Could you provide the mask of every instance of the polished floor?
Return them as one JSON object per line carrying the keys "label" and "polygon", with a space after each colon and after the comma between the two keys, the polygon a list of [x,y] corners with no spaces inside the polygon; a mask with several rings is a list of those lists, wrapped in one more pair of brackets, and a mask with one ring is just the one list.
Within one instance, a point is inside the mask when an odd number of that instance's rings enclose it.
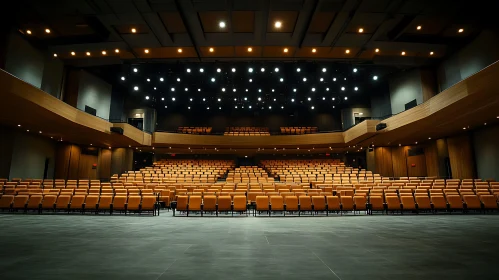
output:
{"label": "polished floor", "polygon": [[235,218],[195,217],[172,217],[170,212],[163,212],[160,217],[69,215],[42,215],[0,214],[0,279],[152,279],[213,279],[269,279],[340,279],[344,280],[357,279],[498,279],[497,264],[499,248],[499,215],[394,215],[314,217],[239,217]]}

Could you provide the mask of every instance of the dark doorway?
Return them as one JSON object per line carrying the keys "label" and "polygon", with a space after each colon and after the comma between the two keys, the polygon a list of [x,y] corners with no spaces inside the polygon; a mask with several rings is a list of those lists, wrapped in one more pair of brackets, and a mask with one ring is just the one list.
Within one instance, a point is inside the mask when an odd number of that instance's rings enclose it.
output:
{"label": "dark doorway", "polygon": [[143,130],[143,118],[129,118],[128,120],[128,124],[129,124],[141,130]]}

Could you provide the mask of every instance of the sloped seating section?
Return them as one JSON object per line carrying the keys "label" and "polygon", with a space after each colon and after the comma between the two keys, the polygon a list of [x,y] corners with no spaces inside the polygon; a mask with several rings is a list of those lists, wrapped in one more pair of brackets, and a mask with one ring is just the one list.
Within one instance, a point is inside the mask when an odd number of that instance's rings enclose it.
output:
{"label": "sloped seating section", "polygon": [[196,134],[200,135],[211,134],[212,130],[212,127],[180,127],[177,129],[177,133],[190,134]]}
{"label": "sloped seating section", "polygon": [[228,136],[270,136],[269,128],[265,127],[228,127],[223,135]]}
{"label": "sloped seating section", "polygon": [[280,133],[286,135],[296,135],[309,134],[318,133],[318,128],[316,127],[280,127]]}
{"label": "sloped seating section", "polygon": [[256,166],[242,166],[230,171],[229,172],[226,179],[226,182],[231,183],[240,183],[259,182],[263,183],[266,182],[274,182],[274,178],[271,178],[263,168]]}
{"label": "sloped seating section", "polygon": [[109,183],[102,183],[98,180],[65,180],[61,179],[53,180],[34,180],[27,179],[8,182],[3,180],[0,196],[0,209],[4,212],[22,212],[26,213],[30,212],[39,213],[55,212],[76,213],[95,213],[106,212],[110,214],[121,212],[126,215],[132,213],[152,213],[155,217],[159,212],[159,207],[160,201],[167,200],[162,197],[162,191],[166,186],[161,187],[156,184],[137,184],[129,183],[125,185],[121,182]]}
{"label": "sloped seating section", "polygon": [[163,160],[154,163],[152,167],[148,167],[137,171],[129,171],[126,173],[120,175],[119,178],[112,178],[112,180],[122,182],[157,183],[173,183],[182,182],[205,183],[214,183],[228,172],[228,170],[234,168],[234,162],[229,160]]}

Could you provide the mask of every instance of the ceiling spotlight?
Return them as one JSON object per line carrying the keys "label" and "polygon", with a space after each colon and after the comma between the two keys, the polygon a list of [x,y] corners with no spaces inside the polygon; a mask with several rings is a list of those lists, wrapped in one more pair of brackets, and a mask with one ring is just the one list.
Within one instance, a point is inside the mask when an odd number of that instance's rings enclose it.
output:
{"label": "ceiling spotlight", "polygon": [[202,73],[204,72],[204,69],[202,68],[201,67],[199,71]]}
{"label": "ceiling spotlight", "polygon": [[167,108],[167,106],[164,107]]}
{"label": "ceiling spotlight", "polygon": [[187,73],[190,73],[192,71],[190,70],[192,69],[188,68],[186,69]]}
{"label": "ceiling spotlight", "polygon": [[198,88],[198,92],[202,91],[200,90],[202,89]]}
{"label": "ceiling spotlight", "polygon": [[284,106],[281,106],[281,109],[284,109]]}
{"label": "ceiling spotlight", "polygon": [[295,88],[294,87],[293,92],[296,92],[298,90]]}
{"label": "ceiling spotlight", "polygon": [[355,73],[358,71],[357,68],[354,68],[353,71]]}
{"label": "ceiling spotlight", "polygon": [[182,53],[183,50],[180,48],[176,51],[179,53]]}
{"label": "ceiling spotlight", "polygon": [[75,52],[73,50],[71,53],[72,56],[75,56]]}
{"label": "ceiling spotlight", "polygon": [[248,47],[247,51],[250,52],[252,52],[252,48],[250,47]]}
{"label": "ceiling spotlight", "polygon": [[144,51],[147,55],[149,53],[149,49],[145,49]]}
{"label": "ceiling spotlight", "polygon": [[341,90],[344,91],[345,91],[345,87],[341,87]]}
{"label": "ceiling spotlight", "polygon": [[329,88],[326,88],[326,91],[329,91]]}
{"label": "ceiling spotlight", "polygon": [[154,87],[154,91],[155,90],[158,88]]}
{"label": "ceiling spotlight", "polygon": [[164,80],[165,79],[161,77],[159,80],[161,81],[159,82],[163,82]]}
{"label": "ceiling spotlight", "polygon": [[247,101],[247,97],[244,97],[244,100]]}
{"label": "ceiling spotlight", "polygon": [[276,100],[274,97],[273,101],[275,102]]}
{"label": "ceiling spotlight", "polygon": [[358,87],[354,87],[354,90],[357,91],[358,91]]}
{"label": "ceiling spotlight", "polygon": [[222,92],[225,92],[225,88],[222,88]]}
{"label": "ceiling spotlight", "polygon": [[312,91],[315,92],[315,88],[312,88]]}
{"label": "ceiling spotlight", "polygon": [[464,31],[463,27],[462,29],[461,27],[458,31],[459,33],[463,33]]}
{"label": "ceiling spotlight", "polygon": [[312,50],[312,53],[316,53],[316,49],[314,47]]}
{"label": "ceiling spotlight", "polygon": [[219,111],[220,110],[223,108],[219,107]]}
{"label": "ceiling spotlight", "polygon": [[119,49],[115,49],[115,53],[119,53],[121,51]]}
{"label": "ceiling spotlight", "polygon": [[333,78],[333,81],[336,81],[336,78]]}
{"label": "ceiling spotlight", "polygon": [[149,96],[145,96],[145,99],[148,100],[149,100]]}
{"label": "ceiling spotlight", "polygon": [[138,32],[137,31],[136,28],[131,28],[131,32],[134,33]]}
{"label": "ceiling spotlight", "polygon": [[334,98],[333,96],[332,101],[335,101],[335,97]]}
{"label": "ceiling spotlight", "polygon": [[164,97],[163,98],[162,96],[161,101],[164,101]]}
{"label": "ceiling spotlight", "polygon": [[297,72],[300,72],[302,70],[299,68],[297,68]]}
{"label": "ceiling spotlight", "polygon": [[308,81],[307,80],[304,76],[303,81],[304,82]]}
{"label": "ceiling spotlight", "polygon": [[150,79],[148,78],[145,80],[148,82],[150,82]]}
{"label": "ceiling spotlight", "polygon": [[416,29],[418,30],[421,30],[422,28],[422,26],[420,25],[419,26],[418,25]]}
{"label": "ceiling spotlight", "polygon": [[364,31],[364,29],[363,28],[359,28],[358,31],[359,33],[363,33]]}
{"label": "ceiling spotlight", "polygon": [[139,69],[135,68],[134,67],[133,72],[137,73],[139,71],[137,70]]}
{"label": "ceiling spotlight", "polygon": [[211,82],[215,82],[215,78],[211,78]]}
{"label": "ceiling spotlight", "polygon": [[134,86],[134,90],[137,91],[139,90],[139,87],[138,86]]}
{"label": "ceiling spotlight", "polygon": [[432,51],[431,50],[430,55],[434,55],[434,52]]}
{"label": "ceiling spotlight", "polygon": [[345,97],[344,100],[348,100],[348,97]]}
{"label": "ceiling spotlight", "polygon": [[276,67],[274,70],[275,72],[279,72],[279,68]]}
{"label": "ceiling spotlight", "polygon": [[322,100],[325,100],[327,98],[323,97]]}
{"label": "ceiling spotlight", "polygon": [[270,91],[274,92],[276,90],[273,89]]}
{"label": "ceiling spotlight", "polygon": [[261,89],[258,89],[258,92],[261,92]]}
{"label": "ceiling spotlight", "polygon": [[322,78],[320,78],[320,82],[323,82],[325,80]]}
{"label": "ceiling spotlight", "polygon": [[175,101],[176,100],[175,97],[172,97],[172,101]]}
{"label": "ceiling spotlight", "polygon": [[283,82],[285,80],[282,78],[280,78],[280,82]]}
{"label": "ceiling spotlight", "polygon": [[253,68],[249,68],[248,71],[248,72],[252,73],[253,72]]}
{"label": "ceiling spotlight", "polygon": [[291,102],[294,102],[296,100],[292,99],[291,98]]}
{"label": "ceiling spotlight", "polygon": [[217,73],[220,73],[221,71],[221,69],[219,68],[217,68]]}
{"label": "ceiling spotlight", "polygon": [[252,79],[249,79],[249,82],[252,82]]}
{"label": "ceiling spotlight", "polygon": [[89,56],[92,54],[90,52],[86,52],[86,55]]}
{"label": "ceiling spotlight", "polygon": [[191,108],[189,105],[188,109],[190,110]]}
{"label": "ceiling spotlight", "polygon": [[204,98],[201,100],[204,102],[207,100]]}
{"label": "ceiling spotlight", "polygon": [[349,48],[348,50],[347,48],[345,51],[346,54],[349,54],[350,52]]}
{"label": "ceiling spotlight", "polygon": [[406,53],[407,52],[403,51],[401,53],[402,56],[406,55]]}
{"label": "ceiling spotlight", "polygon": [[225,28],[226,27],[226,23],[224,21],[220,21],[219,23],[219,27],[221,28]]}
{"label": "ceiling spotlight", "polygon": [[274,25],[276,29],[277,28],[281,28],[282,24],[282,22],[280,21],[276,21]]}
{"label": "ceiling spotlight", "polygon": [[175,88],[171,88],[171,91],[174,92],[175,90]]}
{"label": "ceiling spotlight", "polygon": [[284,53],[287,53],[288,52],[288,48],[284,48],[283,52],[284,50]]}
{"label": "ceiling spotlight", "polygon": [[122,81],[125,81],[125,77],[123,75],[121,78]]}
{"label": "ceiling spotlight", "polygon": [[179,78],[177,78],[177,82],[180,82],[182,80]]}
{"label": "ceiling spotlight", "polygon": [[18,127],[21,127],[20,123],[19,125],[18,123]]}
{"label": "ceiling spotlight", "polygon": [[306,99],[309,101],[311,101],[311,98],[309,97]]}
{"label": "ceiling spotlight", "polygon": [[26,32],[29,36],[30,35],[32,34],[31,30],[26,30]]}
{"label": "ceiling spotlight", "polygon": [[104,49],[104,51],[102,51],[102,55],[107,55],[107,53]]}
{"label": "ceiling spotlight", "polygon": [[236,89],[234,87],[233,92],[236,92]]}
{"label": "ceiling spotlight", "polygon": [[47,28],[46,27],[45,32],[48,34],[52,33],[51,32],[51,30]]}
{"label": "ceiling spotlight", "polygon": [[185,91],[188,91],[188,88],[185,88]]}
{"label": "ceiling spotlight", "polygon": [[258,101],[261,101],[261,97],[258,97]]}
{"label": "ceiling spotlight", "polygon": [[236,72],[236,69],[234,68],[232,68],[232,72]]}
{"label": "ceiling spotlight", "polygon": [[236,104],[235,109],[237,109],[237,105]]}
{"label": "ceiling spotlight", "polygon": [[313,106],[311,106],[311,109],[314,110],[316,108]]}
{"label": "ceiling spotlight", "polygon": [[428,140],[431,140],[431,137],[428,137]]}
{"label": "ceiling spotlight", "polygon": [[207,107],[207,111],[208,110],[211,108]]}
{"label": "ceiling spotlight", "polygon": [[219,102],[221,102],[221,99],[219,98],[216,100]]}
{"label": "ceiling spotlight", "polygon": [[265,68],[261,68],[261,72],[265,72]]}
{"label": "ceiling spotlight", "polygon": [[191,97],[190,99],[191,103],[193,100]]}
{"label": "ceiling spotlight", "polygon": [[209,52],[214,52],[214,49],[213,48],[209,48]]}
{"label": "ceiling spotlight", "polygon": [[272,109],[272,107],[270,106],[267,108]]}
{"label": "ceiling spotlight", "polygon": [[466,130],[466,127],[463,127],[463,130]]}

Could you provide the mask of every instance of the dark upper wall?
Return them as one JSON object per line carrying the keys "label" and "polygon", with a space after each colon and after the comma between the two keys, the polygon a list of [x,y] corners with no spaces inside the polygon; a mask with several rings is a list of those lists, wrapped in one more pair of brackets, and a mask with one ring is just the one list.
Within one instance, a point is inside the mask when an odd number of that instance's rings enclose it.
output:
{"label": "dark upper wall", "polygon": [[485,30],[470,43],[456,53],[443,61],[438,67],[438,80],[440,91],[442,91],[463,80],[491,64],[499,60],[499,35],[495,32],[489,30]]}
{"label": "dark upper wall", "polygon": [[499,146],[497,143],[497,139],[499,139],[499,125],[484,128],[473,132],[473,136],[472,138],[478,178],[485,179],[491,179],[499,180]]}
{"label": "dark upper wall", "polygon": [[235,126],[245,126],[268,127],[271,131],[276,132],[283,126],[317,126],[322,131],[341,130],[341,120],[339,112],[309,114],[303,113],[297,114],[296,112],[293,116],[276,114],[266,114],[262,115],[256,114],[252,116],[232,114],[232,115],[217,114],[209,115],[197,115],[194,112],[191,114],[172,113],[165,115],[158,115],[157,126],[157,130],[172,131],[182,126],[208,126],[213,127],[213,132],[223,132],[226,127]]}
{"label": "dark upper wall", "polygon": [[108,120],[110,115],[111,100],[112,92],[112,86],[106,82],[99,78],[91,74],[84,70],[79,70],[79,84],[78,89],[77,108],[83,111],[85,110],[85,105],[96,109],[96,115],[101,118]]}
{"label": "dark upper wall", "polygon": [[423,103],[423,93],[422,86],[421,73],[420,69],[414,69],[409,71],[400,73],[394,76],[390,80],[390,95],[391,113],[396,114],[405,111],[405,105],[415,99],[418,105]]}
{"label": "dark upper wall", "polygon": [[377,119],[384,118],[391,115],[392,113],[389,88],[388,87],[380,89],[380,91],[371,96],[371,117]]}

